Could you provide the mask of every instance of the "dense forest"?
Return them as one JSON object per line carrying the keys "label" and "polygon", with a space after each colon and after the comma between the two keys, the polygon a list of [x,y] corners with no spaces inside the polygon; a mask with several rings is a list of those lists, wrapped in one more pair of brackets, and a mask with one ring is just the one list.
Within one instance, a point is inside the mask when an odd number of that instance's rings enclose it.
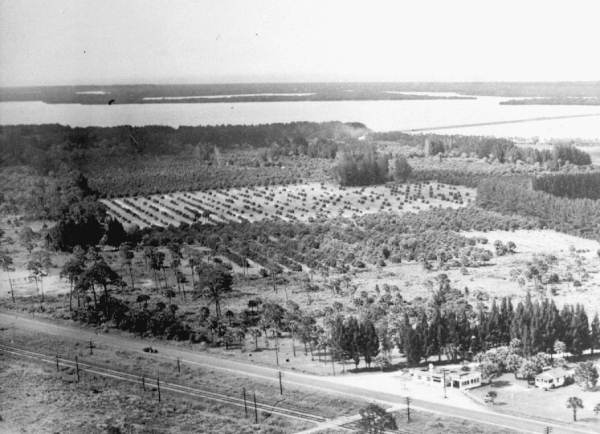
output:
{"label": "dense forest", "polygon": [[533,189],[541,191],[557,196],[575,199],[577,198],[600,199],[600,172],[592,172],[590,173],[568,174],[558,174],[539,176],[533,179]]}
{"label": "dense forest", "polygon": [[530,185],[532,181],[525,178],[514,178],[498,178],[486,180],[480,183],[477,189],[477,205],[484,209],[495,211],[506,214],[516,214],[533,218],[538,221],[541,226],[551,228],[555,230],[585,237],[597,239],[600,235],[600,201],[588,199],[573,199],[555,196],[545,192],[533,190]]}
{"label": "dense forest", "polygon": [[323,140],[328,156],[332,154],[330,140],[351,140],[368,132],[363,124],[334,122],[324,123],[295,122],[286,124],[270,124],[250,126],[237,125],[185,127],[174,128],[162,126],[133,127],[129,126],[73,128],[59,125],[25,125],[0,127],[0,165],[13,165],[24,164],[33,166],[42,174],[54,172],[64,167],[83,169],[87,164],[108,159],[115,160],[144,155],[157,156],[178,154],[184,152],[209,158],[217,147],[220,151],[244,148],[268,148],[277,142],[277,152],[287,154],[321,155],[315,144]]}
{"label": "dense forest", "polygon": [[362,186],[382,184],[388,181],[406,181],[412,173],[412,168],[408,163],[405,157],[399,156],[394,158],[389,154],[384,154],[377,151],[374,145],[368,144],[361,144],[353,147],[347,146],[338,153],[338,157],[333,169],[335,177],[342,186]]}

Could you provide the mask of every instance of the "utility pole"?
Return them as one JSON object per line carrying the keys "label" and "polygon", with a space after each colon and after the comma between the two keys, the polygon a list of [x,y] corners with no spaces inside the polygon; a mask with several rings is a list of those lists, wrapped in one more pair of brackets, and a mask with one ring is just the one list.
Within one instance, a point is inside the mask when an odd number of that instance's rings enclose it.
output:
{"label": "utility pole", "polygon": [[79,369],[78,360],[78,356],[76,355],[75,357],[76,369],[77,383],[79,383],[80,379]]}
{"label": "utility pole", "polygon": [[58,373],[59,370],[59,360],[58,353],[56,353],[56,367]]}
{"label": "utility pole", "polygon": [[283,395],[282,380],[282,375],[281,371],[278,371],[279,383],[280,391],[280,395]]}
{"label": "utility pole", "polygon": [[255,419],[255,423],[258,424],[258,414],[257,409],[256,396],[254,391],[253,394],[254,405]]}
{"label": "utility pole", "polygon": [[177,358],[177,369],[179,374],[181,373],[180,360],[181,359]]}
{"label": "utility pole", "polygon": [[333,348],[331,348],[331,358],[332,368],[333,376],[335,376],[335,368],[334,357]]}
{"label": "utility pole", "polygon": [[243,394],[244,406],[245,415],[246,419],[248,417],[248,413],[246,397],[246,390],[244,386],[243,390]]}
{"label": "utility pole", "polygon": [[158,398],[159,404],[161,401],[161,396],[160,383],[159,374],[157,371],[157,382]]}
{"label": "utility pole", "polygon": [[141,379],[142,381],[142,385],[143,391],[146,391],[145,381],[145,377],[143,374]]}
{"label": "utility pole", "polygon": [[91,339],[89,342],[89,345],[90,355],[93,355],[93,343]]}
{"label": "utility pole", "polygon": [[276,355],[276,365],[279,366],[279,353],[278,336],[278,332],[276,329],[276,343],[275,347]]}
{"label": "utility pole", "polygon": [[407,423],[411,422],[410,421],[410,405],[411,399],[408,397],[406,397],[406,401],[407,419]]}
{"label": "utility pole", "polygon": [[544,434],[551,434],[552,430],[553,429],[549,426],[546,426],[544,430]]}
{"label": "utility pole", "polygon": [[446,377],[446,369],[443,369],[443,395],[445,399],[447,398],[447,394]]}

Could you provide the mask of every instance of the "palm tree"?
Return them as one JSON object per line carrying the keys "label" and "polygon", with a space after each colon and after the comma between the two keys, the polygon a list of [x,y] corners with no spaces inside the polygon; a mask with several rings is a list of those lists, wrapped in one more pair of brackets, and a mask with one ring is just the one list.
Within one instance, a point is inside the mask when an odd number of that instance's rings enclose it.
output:
{"label": "palm tree", "polygon": [[573,396],[573,397],[568,398],[567,402],[566,404],[567,408],[571,408],[573,412],[573,421],[576,421],[577,410],[580,408],[582,409],[584,408],[583,403],[581,399]]}
{"label": "palm tree", "polygon": [[188,264],[190,268],[191,272],[192,282],[192,292],[195,291],[195,283],[194,276],[196,269],[200,264],[201,260],[201,256],[200,252],[195,249],[187,247],[186,251],[188,258]]}
{"label": "palm tree", "polygon": [[165,295],[169,298],[169,305],[172,305],[172,298],[176,296],[176,292],[169,288],[165,291]]}
{"label": "palm tree", "polygon": [[495,391],[489,391],[486,395],[486,400],[489,400],[492,404],[493,405],[495,400],[497,397],[497,392]]}
{"label": "palm tree", "polygon": [[212,266],[203,268],[199,274],[199,283],[203,296],[209,299],[209,303],[214,303],[216,316],[220,321],[221,315],[221,309],[220,302],[224,293],[230,291],[232,287],[232,276],[227,270],[222,267],[216,267]]}
{"label": "palm tree", "polygon": [[70,283],[69,302],[69,310],[72,311],[72,299],[74,284],[81,276],[84,271],[84,265],[80,258],[76,257],[71,257],[63,266],[60,273],[61,278],[67,277]]}
{"label": "palm tree", "polygon": [[109,319],[109,304],[108,285],[118,285],[121,281],[121,277],[102,259],[97,261],[88,269],[86,274],[91,281],[102,286],[104,290],[104,298],[106,319]]}
{"label": "palm tree", "polygon": [[130,276],[131,284],[131,288],[134,289],[134,281],[132,268],[132,264],[134,257],[134,253],[130,243],[122,243],[119,248],[119,252],[121,259],[122,264],[128,268]]}
{"label": "palm tree", "polygon": [[40,290],[40,285],[37,285],[39,281],[41,285],[41,301],[44,302],[44,296],[43,285],[42,281],[43,277],[47,275],[44,268],[40,262],[35,260],[30,260],[27,265],[27,269],[30,273],[29,277],[34,280],[36,285],[36,289],[39,294]]}
{"label": "palm tree", "polygon": [[255,343],[255,351],[259,350],[258,349],[258,339],[262,334],[260,329],[258,328],[251,328],[250,331],[250,333],[254,339]]}
{"label": "palm tree", "polygon": [[6,272],[8,276],[8,279],[11,292],[12,301],[15,303],[14,291],[12,281],[9,273],[14,270],[12,257],[8,255],[8,253],[4,251],[0,251],[0,266],[4,272]]}

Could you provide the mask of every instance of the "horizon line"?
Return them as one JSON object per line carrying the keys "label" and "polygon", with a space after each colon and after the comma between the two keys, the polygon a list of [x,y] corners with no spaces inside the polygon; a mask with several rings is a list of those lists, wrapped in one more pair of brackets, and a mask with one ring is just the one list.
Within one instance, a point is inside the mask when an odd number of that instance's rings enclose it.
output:
{"label": "horizon line", "polygon": [[600,86],[600,79],[596,80],[463,80],[428,80],[422,81],[414,80],[400,81],[378,80],[356,81],[358,80],[304,81],[217,81],[206,82],[202,81],[194,82],[139,82],[96,84],[43,84],[21,85],[0,85],[0,89],[46,88],[69,87],[114,87],[137,86],[203,86],[226,85],[277,85],[281,84],[292,85],[296,84],[301,85],[311,84],[315,85],[338,84],[550,84],[554,83],[559,84],[589,84],[598,83]]}

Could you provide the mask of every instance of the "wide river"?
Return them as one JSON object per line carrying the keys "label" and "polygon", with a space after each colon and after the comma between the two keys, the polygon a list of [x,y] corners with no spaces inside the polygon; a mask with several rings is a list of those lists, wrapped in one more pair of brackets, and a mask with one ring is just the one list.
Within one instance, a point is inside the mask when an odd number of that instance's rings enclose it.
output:
{"label": "wide river", "polygon": [[138,126],[156,124],[176,127],[183,125],[250,124],[298,121],[358,121],[377,131],[403,130],[432,131],[443,133],[472,134],[511,137],[519,137],[600,139],[600,106],[519,106],[498,104],[506,98],[490,97],[478,97],[474,100],[413,100],[391,101],[270,102],[218,103],[174,103],[110,105],[48,104],[40,102],[0,102],[0,124],[27,124],[56,123],[74,126],[112,126],[128,124]]}

